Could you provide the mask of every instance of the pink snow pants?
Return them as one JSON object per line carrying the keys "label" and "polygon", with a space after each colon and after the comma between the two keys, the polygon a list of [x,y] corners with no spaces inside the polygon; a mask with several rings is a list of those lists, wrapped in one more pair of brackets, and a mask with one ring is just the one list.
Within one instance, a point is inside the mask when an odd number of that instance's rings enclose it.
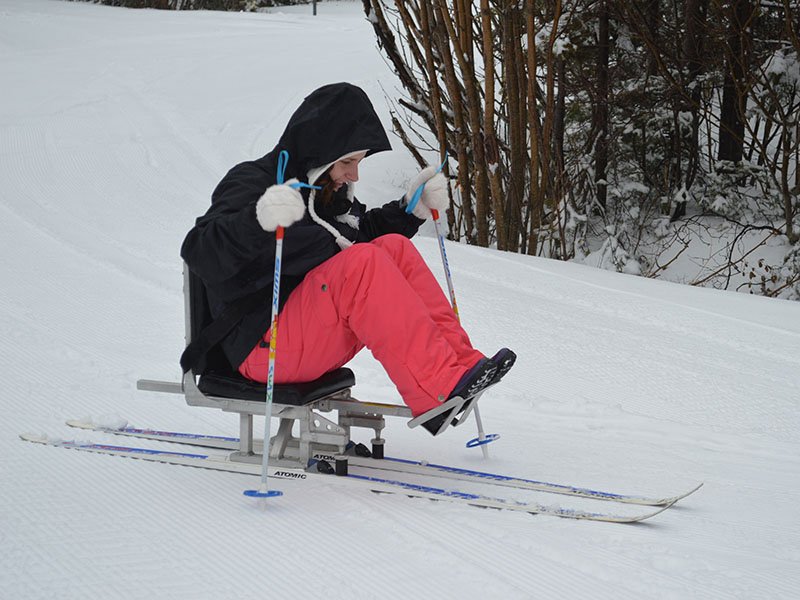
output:
{"label": "pink snow pants", "polygon": [[[309,272],[301,283],[290,295],[279,316],[275,371],[275,383],[311,381],[346,364],[366,345],[383,366],[414,417],[437,406],[448,397],[459,379],[484,356],[473,348],[436,279],[410,240],[398,234],[389,234],[367,243],[360,243],[344,250]],[[270,331],[264,335],[265,347],[258,343],[238,369],[248,379],[265,383],[267,379]]]}

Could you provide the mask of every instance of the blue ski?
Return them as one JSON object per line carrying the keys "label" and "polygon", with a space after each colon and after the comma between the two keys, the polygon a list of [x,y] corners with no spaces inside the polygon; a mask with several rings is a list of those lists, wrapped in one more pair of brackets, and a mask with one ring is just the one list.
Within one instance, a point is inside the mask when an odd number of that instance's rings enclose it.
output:
{"label": "blue ski", "polygon": [[[669,506],[690,495],[702,487],[702,483],[681,494],[665,497],[649,497],[637,495],[615,493],[488,472],[443,465],[423,461],[389,457],[379,460],[368,458],[348,456],[351,465],[372,469],[438,477],[462,481],[468,481],[563,495],[647,506]],[[238,449],[239,438],[231,437],[141,429],[131,427],[115,428],[108,428],[81,421],[71,420],[66,422],[71,427],[157,441],[169,442],[200,447],[234,451]],[[334,457],[320,457],[330,459]]]}
{"label": "blue ski", "polygon": [[[335,479],[360,483],[371,491],[432,499],[486,508],[493,508],[574,519],[621,523],[634,523],[648,519],[666,510],[670,506],[660,507],[654,511],[632,515],[588,511],[563,507],[524,502],[385,478],[352,473]],[[231,461],[227,456],[220,456],[103,444],[60,440],[32,434],[20,434],[22,440],[48,446],[156,462],[253,475],[261,475],[261,465]],[[278,466],[270,468],[270,477],[303,480],[317,473]]]}

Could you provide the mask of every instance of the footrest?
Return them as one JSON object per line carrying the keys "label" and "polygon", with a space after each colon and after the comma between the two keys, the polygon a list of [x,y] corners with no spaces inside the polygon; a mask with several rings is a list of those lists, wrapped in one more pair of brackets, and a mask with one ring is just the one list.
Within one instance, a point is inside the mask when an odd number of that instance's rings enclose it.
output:
{"label": "footrest", "polygon": [[446,401],[440,405],[412,419],[407,423],[409,428],[414,428],[420,425],[429,424],[426,428],[432,435],[437,436],[445,431],[462,411],[469,408],[478,397],[474,397],[466,399],[456,396]]}
{"label": "footrest", "polygon": [[[316,380],[309,382],[275,385],[273,391],[273,403],[294,406],[303,406],[339,392],[349,389],[355,385],[355,378],[353,372],[347,368],[341,368],[324,375]],[[198,387],[205,395],[227,398],[255,401],[266,401],[266,385],[246,379],[234,374],[209,372],[201,376],[198,383]]]}

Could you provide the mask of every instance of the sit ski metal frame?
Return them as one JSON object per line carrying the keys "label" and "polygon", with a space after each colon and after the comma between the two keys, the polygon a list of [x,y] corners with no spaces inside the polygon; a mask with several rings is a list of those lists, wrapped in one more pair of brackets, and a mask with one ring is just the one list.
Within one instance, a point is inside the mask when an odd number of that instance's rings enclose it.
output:
{"label": "sit ski metal frame", "polygon": [[[270,440],[270,463],[281,466],[307,468],[317,455],[334,456],[345,454],[351,441],[351,431],[353,427],[373,429],[375,436],[372,440],[373,456],[381,458],[385,440],[381,436],[387,415],[411,419],[412,415],[408,406],[363,402],[351,396],[351,387],[344,387],[322,398],[301,406],[282,404],[274,399],[271,414],[280,420],[277,432]],[[137,380],[137,390],[183,395],[188,405],[218,409],[239,414],[240,448],[229,456],[232,461],[261,463],[261,455],[253,437],[253,416],[264,414],[264,402],[232,397],[223,397],[206,394],[198,388],[198,378],[192,369],[183,375],[181,383],[143,379]],[[189,276],[188,266],[184,265],[185,340],[187,345],[191,342],[192,321]],[[338,412],[335,420],[322,415],[322,413]],[[296,422],[298,434],[293,434]]]}

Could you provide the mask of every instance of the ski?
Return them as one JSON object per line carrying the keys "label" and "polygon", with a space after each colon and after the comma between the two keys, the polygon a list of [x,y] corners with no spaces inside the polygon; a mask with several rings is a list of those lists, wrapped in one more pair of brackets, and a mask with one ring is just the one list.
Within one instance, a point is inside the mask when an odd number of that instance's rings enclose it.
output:
{"label": "ski", "polygon": [[[332,480],[343,480],[357,482],[374,492],[394,494],[445,501],[472,506],[538,514],[572,519],[619,523],[634,523],[644,521],[666,510],[669,506],[660,507],[656,510],[635,515],[628,515],[580,510],[565,507],[524,502],[386,478],[355,473],[339,476],[331,476]],[[22,440],[47,446],[177,465],[259,476],[261,472],[261,465],[235,462],[224,456],[112,445],[54,439],[39,435],[20,434]],[[270,468],[269,477],[303,481],[313,476],[321,473],[277,466]]]}
{"label": "ski", "polygon": [[386,457],[382,460],[367,459],[358,457],[349,458],[351,464],[382,470],[419,474],[434,475],[442,478],[463,481],[471,481],[540,492],[644,506],[670,506],[700,489],[702,483],[683,493],[669,497],[656,498],[627,494],[622,494],[536,480],[426,462],[392,457]]}
{"label": "ski", "polygon": [[[444,465],[423,461],[389,457],[379,460],[355,456],[347,456],[351,465],[384,471],[398,472],[463,481],[469,481],[541,492],[645,506],[670,506],[692,494],[702,487],[702,483],[681,494],[665,497],[649,497],[638,495],[622,494],[562,484],[540,481],[488,472]],[[231,437],[142,429],[130,427],[114,428],[104,427],[78,420],[70,420],[66,423],[72,427],[118,435],[214,449],[234,451],[238,449],[239,438]],[[331,459],[334,457],[317,457]]]}

